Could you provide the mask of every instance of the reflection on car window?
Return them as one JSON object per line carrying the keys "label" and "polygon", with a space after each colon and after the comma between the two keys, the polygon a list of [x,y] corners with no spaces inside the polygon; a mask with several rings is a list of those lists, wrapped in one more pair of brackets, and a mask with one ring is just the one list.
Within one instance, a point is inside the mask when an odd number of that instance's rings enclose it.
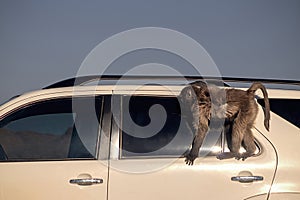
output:
{"label": "reflection on car window", "polygon": [[[176,97],[131,96],[123,96],[122,103],[122,112],[121,153],[121,158],[136,157],[143,157],[147,156],[154,157],[179,157],[185,154],[190,148],[194,135],[193,131],[189,124],[181,114],[181,110],[180,105]],[[221,142],[218,143],[214,149],[221,149]]]}
{"label": "reflection on car window", "polygon": [[[0,123],[0,147],[1,145],[0,159],[5,160],[41,160],[56,159],[81,158],[95,158],[97,135],[98,137],[99,119],[101,109],[102,97],[93,98],[83,97],[73,98],[69,98],[49,100],[37,103],[18,110],[5,118]],[[91,123],[91,117],[95,117],[90,113],[90,109],[86,109],[86,106],[91,105],[92,102],[94,106],[92,110],[97,112],[97,123]],[[73,102],[80,102],[80,109],[72,109]]]}
{"label": "reflection on car window", "polygon": [[[270,103],[270,107],[271,111],[277,114],[283,118],[290,122],[299,128],[300,128],[300,100],[298,99],[279,99],[271,98],[273,99],[269,99]],[[262,99],[258,99],[258,102],[262,105],[264,105],[264,103]]]}
{"label": "reflection on car window", "polygon": [[[68,128],[72,127],[73,123],[73,113],[56,113],[52,114],[42,114],[34,116],[30,116],[16,120],[11,122],[2,128],[4,128],[9,130],[13,130],[17,132],[28,130],[41,134],[63,135]],[[47,124],[47,126],[45,126],[45,121]]]}

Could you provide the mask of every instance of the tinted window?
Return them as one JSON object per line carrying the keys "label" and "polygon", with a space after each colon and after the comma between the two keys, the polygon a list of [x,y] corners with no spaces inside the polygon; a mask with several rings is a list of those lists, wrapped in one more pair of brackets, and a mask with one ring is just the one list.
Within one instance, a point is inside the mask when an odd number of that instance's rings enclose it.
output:
{"label": "tinted window", "polygon": [[[270,103],[270,107],[271,111],[277,114],[283,118],[290,122],[296,126],[300,128],[300,100],[298,99],[269,99]],[[262,99],[258,99],[258,101],[261,105],[265,105],[264,104]]]}
{"label": "tinted window", "polygon": [[[128,157],[142,157],[146,156],[163,157],[179,157],[186,153],[190,148],[194,135],[192,128],[181,114],[181,107],[176,97],[162,97],[140,96],[123,96],[122,101],[122,111],[121,152],[121,157],[125,158]],[[220,145],[220,139],[218,145]]]}
{"label": "tinted window", "polygon": [[[69,98],[43,101],[28,106],[17,111],[3,119],[0,123],[0,143],[1,145],[0,158],[7,160],[42,160],[55,159],[78,158],[95,158],[96,152],[96,143],[98,135],[99,122],[99,118],[101,111],[102,97],[93,98],[83,97],[79,97],[73,99]],[[96,116],[96,122],[92,124],[92,118]],[[74,102],[76,102],[78,108],[74,109]],[[93,104],[93,109],[87,109]]]}

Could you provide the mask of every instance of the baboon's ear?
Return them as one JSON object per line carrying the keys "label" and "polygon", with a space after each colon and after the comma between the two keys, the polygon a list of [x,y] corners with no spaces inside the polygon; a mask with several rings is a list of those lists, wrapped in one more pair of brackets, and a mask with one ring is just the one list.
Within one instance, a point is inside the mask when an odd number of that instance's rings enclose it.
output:
{"label": "baboon's ear", "polygon": [[192,88],[193,86],[194,90],[200,90],[201,88],[201,86],[199,85],[193,85]]}
{"label": "baboon's ear", "polygon": [[190,97],[190,92],[191,94],[190,90],[190,87],[186,86],[188,87],[183,88],[179,96],[179,100],[183,101],[183,102],[189,99]]}

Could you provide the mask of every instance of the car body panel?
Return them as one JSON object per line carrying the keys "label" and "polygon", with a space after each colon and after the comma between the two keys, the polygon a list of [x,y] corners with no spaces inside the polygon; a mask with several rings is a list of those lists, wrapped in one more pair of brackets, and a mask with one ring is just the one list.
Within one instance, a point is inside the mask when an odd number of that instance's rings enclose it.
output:
{"label": "car body panel", "polygon": [[269,199],[272,200],[299,200],[300,198],[300,193],[273,193],[271,194]]}
{"label": "car body panel", "polygon": [[[271,193],[292,192],[300,192],[300,186],[299,182],[300,178],[300,173],[295,168],[300,166],[300,156],[298,151],[300,142],[300,129],[293,125],[289,123],[283,123],[281,118],[277,115],[273,114],[272,116],[271,133],[268,136],[275,148],[277,152],[278,156],[278,163],[276,175],[272,188]],[[279,131],[272,131],[272,130],[281,130]]]}
{"label": "car body panel", "polygon": [[250,197],[244,200],[264,200],[268,199],[268,194],[261,194],[263,195],[258,195],[251,197]]}
{"label": "car body panel", "polygon": [[[0,200],[13,200],[24,199],[37,200],[70,199],[74,200],[85,199],[97,200],[106,199],[108,175],[108,167],[96,160],[84,161],[58,161],[36,162],[8,162],[0,163],[0,172],[1,176],[0,183]],[[103,183],[87,186],[82,186],[68,183],[72,179],[83,178],[86,177],[99,178],[103,179]]]}
{"label": "car body panel", "polygon": [[[299,184],[300,176],[299,168],[300,164],[300,156],[298,151],[300,142],[300,129],[294,125],[282,118],[276,114],[271,112],[270,133],[264,130],[262,125],[258,123],[256,125],[261,131],[272,143],[277,153],[278,159],[276,174],[271,190],[270,198],[272,199],[273,194],[277,194],[275,196],[281,197],[285,195],[282,194],[291,193],[300,193],[300,182]],[[290,98],[296,98],[300,100],[300,91],[293,91],[293,96]],[[257,118],[257,121],[263,121],[263,116],[259,115]],[[286,93],[281,92],[286,96]],[[277,89],[277,95],[279,92]],[[278,98],[278,96],[275,97]]]}
{"label": "car body panel", "polygon": [[285,91],[278,89],[267,89],[269,98],[281,98],[285,99],[283,98],[292,99],[298,99],[300,98],[300,94],[299,91],[295,90],[283,90]]}

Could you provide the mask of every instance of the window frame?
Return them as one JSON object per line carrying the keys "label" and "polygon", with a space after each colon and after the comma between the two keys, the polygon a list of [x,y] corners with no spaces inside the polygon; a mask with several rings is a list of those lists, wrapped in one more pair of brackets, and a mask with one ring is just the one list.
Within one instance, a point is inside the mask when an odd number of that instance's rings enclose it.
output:
{"label": "window frame", "polygon": [[[107,140],[102,136],[105,132],[106,136],[110,131],[110,117],[109,114],[111,113],[106,110],[110,108],[110,100],[111,92],[104,92],[103,94],[99,93],[95,93],[93,90],[94,93],[82,94],[74,95],[71,93],[70,95],[61,93],[56,93],[59,95],[55,96],[55,93],[51,93],[51,97],[49,97],[49,94],[33,96],[31,101],[28,97],[20,101],[5,108],[9,111],[3,113],[0,117],[1,121],[20,111],[36,104],[48,101],[57,100],[69,99],[76,98],[90,98],[101,97],[101,110],[99,114],[99,121],[96,139],[95,149],[95,153],[93,158],[67,158],[69,157],[58,159],[12,159],[8,159],[0,160],[0,164],[2,162],[36,162],[59,161],[72,161],[85,160],[89,160],[108,159],[108,147],[101,147],[102,139],[103,141]],[[109,128],[107,131],[107,129],[103,130],[103,122],[109,123],[107,127]],[[103,149],[104,152],[100,153],[100,149]]]}
{"label": "window frame", "polygon": [[[115,109],[115,112],[117,111],[112,118],[111,142],[110,154],[110,158],[113,160],[118,160],[139,159],[154,159],[161,158],[165,159],[174,158],[184,158],[184,155],[178,156],[180,155],[163,155],[159,156],[155,155],[139,156],[131,156],[123,157],[122,154],[122,128],[118,126],[117,122],[113,119],[115,116],[122,126],[122,118],[123,118],[122,114],[123,108],[122,109],[123,101],[123,96],[138,96],[155,97],[160,98],[158,97],[177,98],[177,96],[173,94],[168,95],[159,93],[158,91],[158,94],[140,92],[140,93],[131,94],[123,93],[119,93],[113,94],[114,96],[112,103],[112,107],[116,108]],[[220,149],[221,149],[220,152],[214,152],[210,151],[208,154],[209,157],[214,157],[220,153],[224,151],[227,146],[226,139],[224,139],[224,134],[222,131],[219,141],[218,141]]]}

